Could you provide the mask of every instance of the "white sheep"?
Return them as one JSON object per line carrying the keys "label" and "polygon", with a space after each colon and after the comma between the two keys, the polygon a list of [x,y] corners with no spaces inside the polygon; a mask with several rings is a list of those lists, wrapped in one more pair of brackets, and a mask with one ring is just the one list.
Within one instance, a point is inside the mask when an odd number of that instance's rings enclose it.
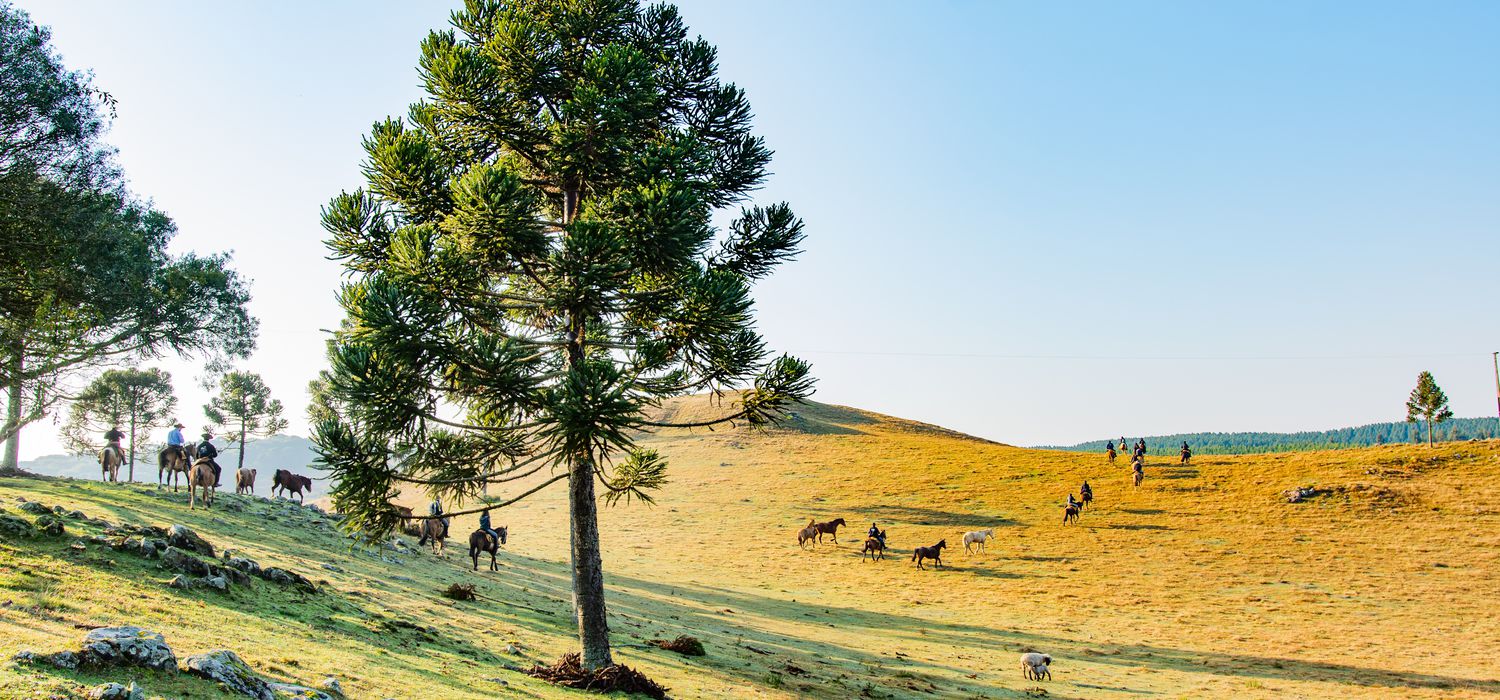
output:
{"label": "white sheep", "polygon": [[1030,680],[1041,680],[1044,676],[1047,680],[1051,680],[1049,667],[1053,660],[1049,655],[1033,652],[1020,655],[1021,663],[1024,677]]}

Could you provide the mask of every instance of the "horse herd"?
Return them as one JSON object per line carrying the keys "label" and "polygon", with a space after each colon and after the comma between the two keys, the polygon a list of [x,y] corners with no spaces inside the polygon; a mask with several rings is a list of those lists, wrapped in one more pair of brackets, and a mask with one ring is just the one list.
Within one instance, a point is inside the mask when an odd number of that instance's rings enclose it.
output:
{"label": "horse herd", "polygon": [[[206,508],[211,508],[219,484],[219,473],[215,471],[213,462],[207,458],[199,458],[196,445],[186,445],[180,448],[163,448],[158,455],[158,488],[164,488],[170,484],[174,492],[178,491],[181,480],[185,480],[188,488],[190,509],[195,509],[200,491]],[[304,494],[312,491],[312,479],[284,469],[277,469],[273,476],[272,497],[295,497],[299,503],[304,502]],[[122,456],[118,450],[112,446],[104,449],[99,458],[102,471],[101,481],[117,482]],[[235,482],[237,494],[254,493],[257,469],[236,469]]]}

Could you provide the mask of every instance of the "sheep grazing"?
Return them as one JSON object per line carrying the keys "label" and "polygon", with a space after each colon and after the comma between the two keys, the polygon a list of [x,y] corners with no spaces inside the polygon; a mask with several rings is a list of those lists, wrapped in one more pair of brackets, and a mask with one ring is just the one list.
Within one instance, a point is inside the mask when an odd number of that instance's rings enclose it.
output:
{"label": "sheep grazing", "polygon": [[1042,680],[1045,676],[1046,680],[1051,680],[1049,667],[1052,662],[1052,657],[1041,653],[1031,652],[1020,655],[1023,677],[1029,680]]}

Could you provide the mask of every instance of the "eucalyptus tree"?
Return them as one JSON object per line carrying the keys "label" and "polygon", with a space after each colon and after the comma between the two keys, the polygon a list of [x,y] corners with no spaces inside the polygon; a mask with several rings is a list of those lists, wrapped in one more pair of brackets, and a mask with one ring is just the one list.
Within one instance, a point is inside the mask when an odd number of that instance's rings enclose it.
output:
{"label": "eucalyptus tree", "polygon": [[149,442],[151,431],[164,425],[177,405],[169,373],[156,368],[132,369],[107,370],[87,386],[70,404],[69,416],[62,429],[63,441],[74,453],[83,454],[97,452],[103,431],[120,426],[128,439],[128,481],[133,481],[133,468],[139,445]]}
{"label": "eucalyptus tree", "polygon": [[[576,3],[471,1],[422,42],[419,70],[427,95],[402,118],[380,120],[364,140],[367,187],[335,196],[322,212],[330,247],[351,277],[338,295],[347,317],[330,346],[330,374],[316,410],[333,414],[313,428],[318,450],[336,482],[332,497],[350,527],[382,535],[400,522],[389,500],[402,488],[422,488],[439,497],[470,501],[489,485],[513,490],[509,495],[451,515],[505,506],[560,481],[567,483],[574,601],[585,669],[611,664],[597,517],[596,481],[606,502],[650,498],[667,479],[666,460],[635,443],[640,433],[672,425],[651,417],[665,397],[707,392],[722,399],[722,415],[695,425],[772,423],[813,390],[808,364],[770,352],[753,326],[752,284],[798,253],[804,226],[785,203],[755,206],[748,197],[765,179],[771,152],[751,130],[752,113],[743,90],[717,77],[716,50],[688,32],[675,7],[616,0]],[[722,231],[714,225],[720,211],[729,222]]]}
{"label": "eucalyptus tree", "polygon": [[213,365],[250,351],[257,327],[245,310],[249,292],[225,255],[169,254],[165,251],[177,228],[168,216],[128,194],[109,147],[99,140],[114,102],[94,86],[88,73],[67,70],[51,45],[49,32],[7,2],[0,2],[0,391],[6,407],[0,426],[0,439],[6,442],[0,473],[16,470],[21,429],[45,416],[67,396],[70,382],[83,372],[168,353],[206,356]]}

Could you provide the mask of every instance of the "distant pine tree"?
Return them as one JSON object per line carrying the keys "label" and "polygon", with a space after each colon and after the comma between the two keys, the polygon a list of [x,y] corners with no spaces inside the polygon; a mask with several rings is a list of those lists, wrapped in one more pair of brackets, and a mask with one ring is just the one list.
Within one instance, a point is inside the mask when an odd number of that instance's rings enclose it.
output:
{"label": "distant pine tree", "polygon": [[1433,445],[1433,423],[1441,423],[1453,417],[1453,412],[1449,409],[1447,397],[1436,383],[1432,374],[1426,370],[1419,374],[1416,387],[1412,392],[1406,404],[1407,410],[1407,422],[1413,423],[1420,419],[1425,421],[1427,428],[1427,440],[1429,445]]}

